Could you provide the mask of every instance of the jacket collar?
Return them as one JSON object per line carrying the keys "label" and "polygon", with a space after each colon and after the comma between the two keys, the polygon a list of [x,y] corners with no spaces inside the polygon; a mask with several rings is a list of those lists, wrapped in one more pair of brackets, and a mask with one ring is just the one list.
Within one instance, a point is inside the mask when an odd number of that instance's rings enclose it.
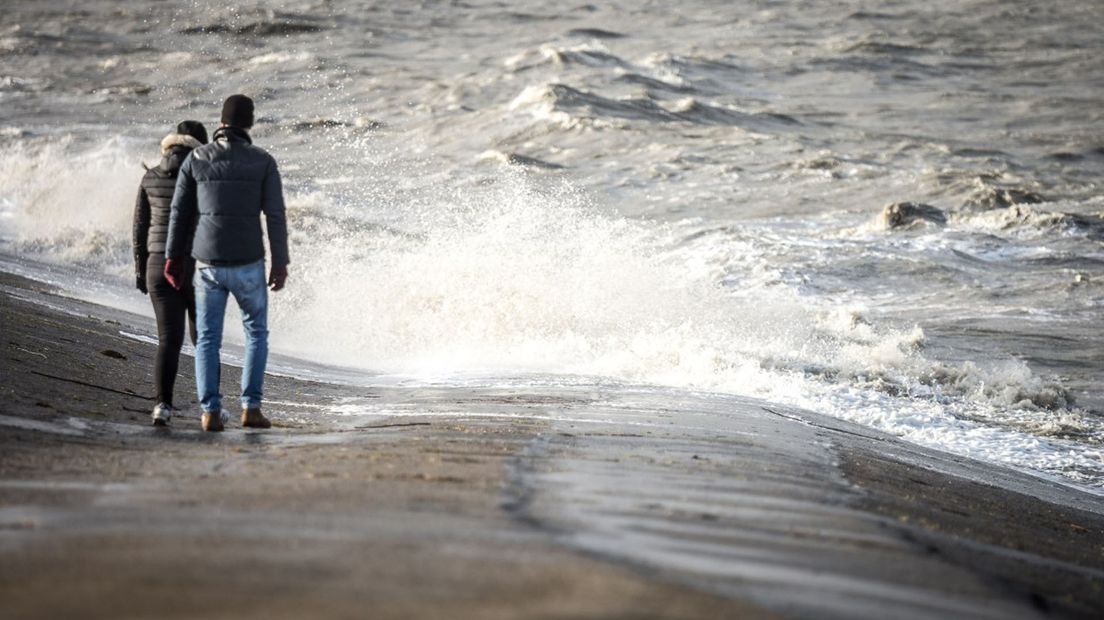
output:
{"label": "jacket collar", "polygon": [[243,141],[252,145],[252,140],[247,131],[236,127],[221,127],[214,132],[213,141],[226,140],[232,142],[239,142]]}
{"label": "jacket collar", "polygon": [[170,133],[163,138],[160,144],[162,154],[168,154],[173,147],[185,147],[190,149],[197,148],[202,145],[195,137],[186,134]]}
{"label": "jacket collar", "polygon": [[158,167],[162,171],[170,174],[179,169],[183,161],[191,150],[203,145],[191,135],[171,133],[164,137],[161,143],[162,158]]}

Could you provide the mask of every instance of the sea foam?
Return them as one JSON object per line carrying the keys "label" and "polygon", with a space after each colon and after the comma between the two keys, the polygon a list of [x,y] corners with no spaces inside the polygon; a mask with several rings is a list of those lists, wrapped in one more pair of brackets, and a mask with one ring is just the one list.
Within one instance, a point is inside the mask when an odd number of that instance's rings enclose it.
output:
{"label": "sea foam", "polygon": [[[525,373],[599,377],[623,382],[739,394],[807,408],[873,426],[923,444],[991,460],[1056,472],[1093,484],[1104,478],[1104,458],[1094,444],[1068,440],[1104,437],[1099,424],[1077,412],[1061,385],[1040,378],[1016,360],[950,364],[923,355],[924,332],[914,325],[880,325],[858,304],[809,295],[782,279],[754,229],[722,239],[705,236],[689,242],[679,225],[624,218],[602,209],[570,184],[503,165],[494,175],[455,185],[386,183],[386,179],[430,179],[427,168],[408,163],[364,171],[380,190],[333,195],[325,183],[299,190],[293,174],[288,180],[292,258],[290,286],[272,298],[273,344],[281,352],[376,373],[398,373],[433,381],[468,373],[514,376]],[[115,141],[81,151],[64,142],[11,149],[0,158],[0,195],[10,216],[3,221],[3,237],[16,250],[79,268],[124,274],[129,268],[129,220],[140,171],[127,143]]]}
{"label": "sea foam", "polygon": [[81,147],[69,136],[56,141],[40,142],[17,142],[0,151],[0,210],[5,215],[0,237],[15,250],[26,253],[40,260],[70,264],[108,273],[122,274],[128,271],[130,252],[130,225],[143,168],[133,142],[123,138],[113,138],[93,147]]}

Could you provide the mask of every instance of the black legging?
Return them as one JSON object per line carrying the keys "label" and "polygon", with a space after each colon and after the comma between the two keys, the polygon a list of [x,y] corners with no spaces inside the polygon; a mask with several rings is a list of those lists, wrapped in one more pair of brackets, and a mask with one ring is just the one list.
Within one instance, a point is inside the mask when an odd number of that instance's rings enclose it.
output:
{"label": "black legging", "polygon": [[158,402],[173,406],[173,391],[179,363],[179,356],[183,343],[186,316],[192,343],[196,343],[196,310],[194,292],[191,280],[193,270],[188,259],[189,266],[185,271],[185,282],[182,290],[177,290],[170,285],[163,275],[165,259],[164,254],[158,253],[149,255],[146,272],[146,283],[157,321],[159,343],[155,359],[154,377]]}

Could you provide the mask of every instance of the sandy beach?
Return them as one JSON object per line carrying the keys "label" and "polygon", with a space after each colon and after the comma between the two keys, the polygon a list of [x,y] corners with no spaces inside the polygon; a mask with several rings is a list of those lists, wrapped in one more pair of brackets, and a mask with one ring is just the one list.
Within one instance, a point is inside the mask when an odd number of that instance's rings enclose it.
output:
{"label": "sandy beach", "polygon": [[[1104,516],[1099,498],[1008,471],[910,446],[877,432],[810,414],[734,402],[728,425],[695,435],[693,402],[675,421],[648,413],[646,393],[619,419],[601,413],[612,405],[598,390],[527,394],[502,391],[351,386],[270,376],[266,385],[273,430],[200,433],[189,357],[181,361],[181,413],[167,430],[149,426],[152,345],[121,333],[151,334],[151,320],[62,296],[49,286],[5,273],[0,278],[5,355],[0,365],[0,598],[12,618],[239,617],[672,618],[843,617],[1098,617],[1104,610]],[[334,415],[350,398],[389,401],[396,415],[377,419]],[[236,368],[225,367],[223,383],[236,381]]]}
{"label": "sandy beach", "polygon": [[[286,424],[294,405],[270,407],[278,427],[264,434],[233,429],[221,435],[202,435],[196,411],[179,414],[168,431],[147,425],[153,347],[119,335],[121,317],[105,317],[100,309],[57,297],[28,281],[3,275],[3,416],[0,429],[1,594],[7,614],[17,618],[224,617],[665,617],[706,618],[737,615],[772,617],[753,605],[674,585],[558,547],[549,534],[514,517],[509,480],[510,462],[544,428],[540,423],[496,424],[458,418],[436,423],[384,423],[361,429]],[[266,387],[271,400],[326,406],[344,393],[340,387],[271,377]],[[187,396],[194,388],[190,361],[183,365],[178,391]],[[68,308],[70,315],[26,300],[30,298]],[[224,381],[235,381],[235,369],[226,367]]]}
{"label": "sandy beach", "polygon": [[[1104,106],[1104,2],[1029,3],[986,0],[771,2],[467,2],[43,0],[5,3],[0,22],[0,620],[51,618],[869,619],[878,620],[1104,618]],[[202,433],[191,344],[181,355],[171,426],[152,426],[158,313],[168,342],[176,332],[161,259],[188,253],[217,267],[249,264],[249,298],[268,274],[275,286],[251,354],[268,351],[263,406],[273,428]],[[223,404],[235,408],[246,351],[232,302],[221,360]]]}

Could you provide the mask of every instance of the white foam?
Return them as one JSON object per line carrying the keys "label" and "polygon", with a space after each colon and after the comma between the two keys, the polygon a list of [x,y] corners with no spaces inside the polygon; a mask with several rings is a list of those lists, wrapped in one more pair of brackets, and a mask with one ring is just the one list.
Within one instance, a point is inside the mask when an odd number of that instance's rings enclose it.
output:
{"label": "white foam", "polygon": [[578,122],[569,113],[555,108],[555,98],[551,93],[549,84],[535,84],[525,87],[510,103],[507,110],[514,111],[527,111],[534,119],[554,123],[566,128],[574,127]]}
{"label": "white foam", "polygon": [[2,237],[19,251],[29,253],[42,260],[88,266],[109,273],[123,274],[129,271],[130,228],[139,182],[143,173],[140,163],[140,154],[133,149],[133,142],[118,138],[111,139],[91,149],[79,149],[70,137],[57,141],[42,143],[15,143],[0,153],[0,200],[4,213]]}
{"label": "white foam", "polygon": [[[427,177],[421,169],[379,169],[375,178],[396,179],[397,191],[358,194],[340,203],[321,191],[289,195],[293,260],[288,288],[272,297],[273,344],[277,350],[327,363],[416,378],[469,373],[580,375],[753,396],[828,413],[888,431],[920,443],[978,457],[1047,471],[1098,484],[1104,476],[1104,458],[1094,444],[1061,438],[1066,431],[1104,437],[1101,425],[1069,408],[1062,388],[1035,376],[1020,362],[997,360],[951,365],[923,356],[921,329],[883,327],[869,320],[864,306],[806,294],[780,276],[769,246],[752,234],[683,244],[673,227],[609,215],[567,184],[542,184],[515,167],[503,166],[492,180],[448,188],[410,182]],[[0,197],[9,201],[16,240],[62,263],[95,263],[106,271],[128,269],[129,217],[138,175],[124,145],[112,143],[82,154],[62,144],[0,155]]]}
{"label": "white foam", "polygon": [[305,62],[313,59],[314,55],[305,51],[292,52],[288,51],[281,51],[279,52],[273,52],[251,57],[248,62],[253,65],[257,65],[296,62]]}

